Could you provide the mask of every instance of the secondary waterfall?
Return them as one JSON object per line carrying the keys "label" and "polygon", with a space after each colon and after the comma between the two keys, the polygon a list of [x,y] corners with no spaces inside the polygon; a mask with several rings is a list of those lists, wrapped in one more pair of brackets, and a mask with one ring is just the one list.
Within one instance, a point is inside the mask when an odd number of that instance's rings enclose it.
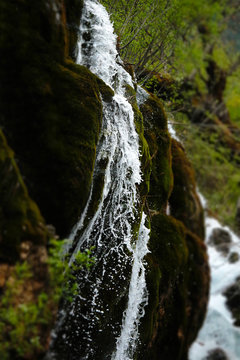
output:
{"label": "secondary waterfall", "polygon": [[[192,345],[189,352],[189,360],[207,360],[210,353],[217,349],[224,351],[229,360],[236,360],[240,359],[240,331],[239,327],[234,326],[234,321],[230,312],[226,305],[226,298],[224,295],[226,288],[233,284],[236,279],[240,277],[240,249],[239,245],[240,241],[239,237],[235,234],[226,226],[222,226],[218,221],[207,214],[207,203],[203,196],[199,193],[202,204],[206,212],[205,220],[206,236],[206,242],[208,246],[209,263],[211,270],[211,277],[210,296],[206,318],[196,340]],[[212,234],[215,229],[220,229],[228,232],[232,240],[231,245],[231,251],[239,255],[239,260],[231,264],[223,254],[216,250],[210,240]],[[169,130],[173,138],[181,142],[176,133],[171,123],[169,123]]]}
{"label": "secondary waterfall", "polygon": [[[226,305],[226,297],[224,296],[224,292],[240,275],[240,260],[233,263],[230,263],[226,257],[216,249],[210,241],[212,233],[216,229],[220,229],[229,233],[231,237],[232,241],[230,246],[232,251],[238,254],[240,259],[239,237],[235,234],[226,226],[222,226],[216,219],[206,216],[206,241],[208,245],[209,262],[211,267],[211,279],[210,296],[207,314],[205,321],[196,341],[191,347],[189,355],[190,360],[205,360],[210,352],[216,349],[220,349],[224,351],[229,360],[238,360],[240,357],[240,331],[239,327],[234,326],[234,321],[230,312]],[[205,199],[201,196],[205,209],[207,205]]]}
{"label": "secondary waterfall", "polygon": [[[97,151],[92,187],[86,207],[78,223],[73,230],[71,236],[72,243],[70,263],[74,262],[74,256],[78,251],[94,246],[95,264],[89,273],[83,270],[79,277],[79,294],[67,310],[62,312],[54,337],[54,348],[59,349],[56,358],[67,359],[97,359],[128,360],[133,359],[137,344],[139,322],[144,313],[144,308],[148,300],[145,277],[144,258],[148,251],[147,246],[149,235],[149,231],[145,224],[146,217],[141,210],[141,203],[138,197],[137,186],[141,182],[140,155],[138,135],[135,128],[133,109],[126,97],[126,85],[133,87],[132,78],[124,69],[116,49],[116,38],[108,14],[102,5],[93,0],[85,0],[82,15],[77,63],[86,66],[114,90],[115,94],[111,102],[103,102],[103,124]],[[93,213],[92,208],[97,202],[97,207]],[[99,183],[105,183],[100,191]],[[55,358],[53,353],[51,358]]]}

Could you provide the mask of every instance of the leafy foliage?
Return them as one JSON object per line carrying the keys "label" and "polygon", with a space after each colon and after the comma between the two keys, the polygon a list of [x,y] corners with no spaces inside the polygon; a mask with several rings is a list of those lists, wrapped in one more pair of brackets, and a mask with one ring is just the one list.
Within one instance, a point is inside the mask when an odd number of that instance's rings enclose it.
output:
{"label": "leafy foliage", "polygon": [[212,35],[216,36],[223,28],[218,26],[223,17],[223,11],[226,11],[226,0],[217,1],[197,0],[193,2],[189,0],[160,0],[132,0],[128,1],[122,0],[115,1],[109,0],[102,0],[102,3],[105,5],[112,16],[116,32],[119,36],[120,42],[120,53],[124,60],[134,65],[137,76],[139,76],[144,66],[151,70],[162,71],[171,71],[176,68],[177,73],[185,73],[191,71],[192,67],[199,66],[204,60],[204,52],[202,45],[199,41],[199,35],[198,26],[207,24],[208,30]]}
{"label": "leafy foliage", "polygon": [[225,101],[229,110],[232,121],[234,121],[239,127],[240,125],[240,110],[239,112],[240,106],[240,69],[237,69],[227,80],[227,85],[225,93]]}
{"label": "leafy foliage", "polygon": [[220,221],[230,226],[234,229],[236,228],[235,217],[237,199],[239,195],[240,173],[239,168],[239,160],[236,156],[230,160],[231,157],[230,150],[219,143],[217,133],[209,133],[209,131],[199,126],[191,124],[188,119],[181,114],[177,116],[176,120],[179,125],[176,125],[177,130],[179,135],[183,141],[196,173],[199,188],[203,195],[207,198],[209,207],[214,214],[219,217]]}
{"label": "leafy foliage", "polygon": [[94,263],[95,259],[91,256],[91,252],[94,248],[87,249],[83,252],[79,252],[75,255],[75,259],[73,263],[69,267],[68,261],[68,257],[64,257],[63,251],[64,247],[66,241],[60,241],[52,239],[50,243],[49,256],[50,254],[48,261],[49,265],[50,283],[54,288],[54,292],[53,297],[57,304],[59,300],[62,296],[66,300],[71,302],[73,298],[77,293],[78,289],[76,278],[76,273],[84,267],[89,270]]}
{"label": "leafy foliage", "polygon": [[3,360],[9,360],[16,357],[35,358],[37,353],[44,351],[43,344],[45,339],[39,338],[40,330],[52,328],[55,318],[59,301],[62,297],[67,301],[72,301],[78,290],[75,273],[84,267],[88,270],[93,265],[94,259],[91,255],[91,250],[86,250],[84,253],[78,252],[75,258],[73,265],[69,266],[67,260],[63,260],[63,242],[54,239],[50,241],[49,257],[48,261],[49,269],[49,282],[47,292],[40,292],[37,297],[37,300],[32,298],[31,293],[28,289],[34,283],[33,272],[27,262],[17,263],[5,287],[5,291],[0,300],[0,358]]}

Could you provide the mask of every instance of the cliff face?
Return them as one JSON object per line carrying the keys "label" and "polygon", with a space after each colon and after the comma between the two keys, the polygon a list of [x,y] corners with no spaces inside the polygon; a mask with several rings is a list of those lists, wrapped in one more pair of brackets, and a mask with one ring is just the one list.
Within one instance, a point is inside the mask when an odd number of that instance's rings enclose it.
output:
{"label": "cliff face", "polygon": [[80,2],[55,2],[39,1],[37,5],[19,1],[8,3],[1,1],[1,45],[2,53],[6,55],[1,58],[1,96],[0,105],[2,117],[1,124],[11,146],[16,153],[20,168],[24,175],[30,194],[39,205],[47,222],[55,225],[59,235],[66,236],[77,220],[86,202],[90,185],[95,156],[96,145],[101,125],[101,109],[100,92],[108,91],[99,80],[86,69],[75,65],[68,55],[73,52],[73,40],[77,35],[77,30],[80,17]]}
{"label": "cliff face", "polygon": [[[194,172],[181,145],[175,140],[170,138],[167,128],[167,120],[160,101],[152,96],[140,108],[144,116],[145,136],[148,142],[152,161],[150,184],[150,189],[147,199],[151,224],[151,233],[149,247],[151,253],[146,256],[149,268],[147,279],[149,293],[149,302],[140,332],[141,336],[142,348],[139,354],[139,359],[187,359],[188,348],[195,338],[204,318],[208,299],[209,271],[205,246],[203,242],[204,235],[203,212],[196,190]],[[166,215],[165,210],[169,201],[171,216]]]}
{"label": "cliff face", "polygon": [[[50,237],[46,223],[53,225],[61,237],[68,235],[84,208],[89,194],[102,119],[102,98],[108,102],[113,95],[112,90],[87,69],[74,63],[76,53],[75,49],[82,6],[82,2],[77,0],[53,1],[41,0],[37,2],[0,0],[0,48],[3,55],[0,59],[0,129],[0,229],[1,291],[6,293],[6,282],[10,275],[5,269],[19,261],[27,260],[35,269],[33,278],[41,283],[39,289],[31,288],[35,303],[40,288],[48,292],[46,258],[41,268],[41,257],[34,256],[34,263],[30,254],[23,256],[22,250],[28,243],[33,249],[32,253],[37,254],[40,248],[46,253],[47,242]],[[159,99],[151,95],[139,108],[133,99],[133,106],[142,152],[142,169],[144,181],[139,188],[143,206],[150,220],[151,232],[149,247],[151,252],[147,256],[147,286],[149,293],[149,303],[142,321],[140,332],[141,345],[135,359],[187,359],[188,347],[195,338],[203,320],[207,304],[209,276],[204,238],[203,213],[197,194],[193,171],[180,144],[171,138],[168,132],[166,115]],[[50,326],[38,329],[40,338],[44,337],[43,347],[47,348],[46,332]],[[26,351],[21,354],[21,359],[33,359],[32,355]],[[171,210],[171,216],[165,214],[168,202]],[[13,350],[11,359],[19,357]],[[110,346],[100,341],[100,346]],[[137,94],[131,93],[132,99]]]}

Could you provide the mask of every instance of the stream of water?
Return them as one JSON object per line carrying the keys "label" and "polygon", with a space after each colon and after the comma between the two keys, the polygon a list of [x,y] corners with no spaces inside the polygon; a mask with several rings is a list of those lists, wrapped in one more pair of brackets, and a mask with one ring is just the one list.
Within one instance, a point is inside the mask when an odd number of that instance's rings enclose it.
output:
{"label": "stream of water", "polygon": [[[62,318],[54,335],[57,348],[63,349],[63,353],[69,351],[70,359],[96,359],[129,360],[133,359],[137,344],[139,322],[144,313],[144,308],[148,301],[148,293],[146,288],[144,258],[148,251],[147,245],[149,237],[149,229],[145,226],[146,216],[142,214],[140,201],[138,196],[137,185],[141,183],[141,169],[139,141],[134,122],[134,113],[126,94],[126,85],[133,87],[132,78],[123,67],[116,49],[116,37],[108,14],[104,7],[95,0],[85,0],[82,13],[77,63],[87,67],[113,89],[115,94],[111,102],[102,101],[103,105],[103,120],[101,133],[98,145],[92,185],[88,202],[82,215],[71,234],[71,245],[66,248],[72,252],[70,264],[74,262],[75,254],[79,251],[94,246],[95,265],[91,271],[79,277],[79,294],[67,312],[62,311]],[[95,189],[99,186],[99,173],[102,177],[103,188],[98,201],[97,209],[90,217],[91,204],[94,200]],[[110,343],[105,345],[106,353],[101,353],[104,341]],[[65,340],[63,345],[59,339]],[[135,235],[138,226],[138,236]],[[64,360],[66,356],[62,355]]]}

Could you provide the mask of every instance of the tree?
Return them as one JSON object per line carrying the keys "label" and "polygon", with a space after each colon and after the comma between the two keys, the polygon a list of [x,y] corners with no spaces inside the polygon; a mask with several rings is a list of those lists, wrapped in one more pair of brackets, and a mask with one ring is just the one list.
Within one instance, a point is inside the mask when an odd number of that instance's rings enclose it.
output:
{"label": "tree", "polygon": [[185,72],[185,69],[177,69],[177,64],[175,60],[186,62],[190,63],[189,59],[193,59],[193,55],[196,55],[194,60],[199,59],[203,60],[203,56],[199,56],[199,52],[204,50],[196,47],[196,39],[199,37],[198,28],[202,24],[207,24],[210,32],[215,35],[222,31],[222,26],[220,26],[226,6],[225,7],[226,0],[215,1],[201,0],[196,0],[193,2],[189,0],[132,0],[128,1],[124,0],[102,0],[102,2],[110,13],[117,33],[119,37],[120,46],[119,47],[120,54],[124,61],[133,65],[137,78],[140,78],[144,68],[160,72],[161,71],[169,72],[175,69],[180,73]]}

